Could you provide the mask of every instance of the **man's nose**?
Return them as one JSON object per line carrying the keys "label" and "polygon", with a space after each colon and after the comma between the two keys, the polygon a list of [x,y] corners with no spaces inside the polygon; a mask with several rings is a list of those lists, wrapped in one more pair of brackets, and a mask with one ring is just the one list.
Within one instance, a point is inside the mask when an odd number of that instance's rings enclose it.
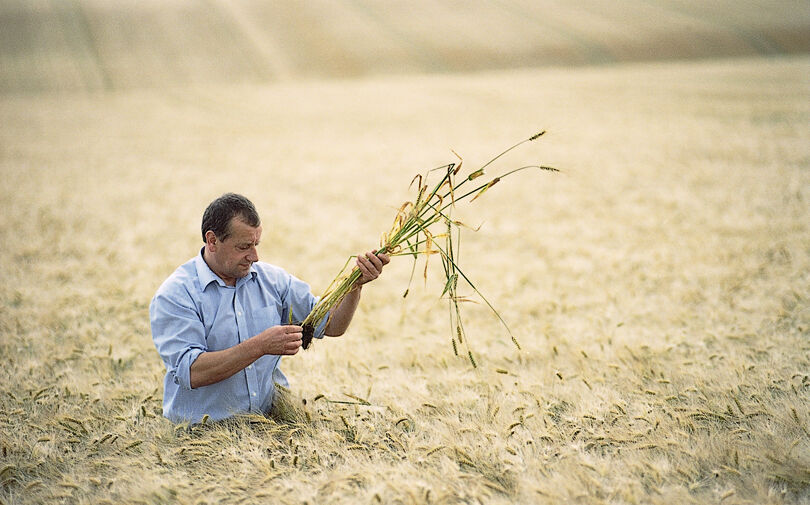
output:
{"label": "man's nose", "polygon": [[251,247],[251,248],[247,257],[247,259],[253,262],[257,262],[258,260],[258,254],[257,250],[255,246]]}

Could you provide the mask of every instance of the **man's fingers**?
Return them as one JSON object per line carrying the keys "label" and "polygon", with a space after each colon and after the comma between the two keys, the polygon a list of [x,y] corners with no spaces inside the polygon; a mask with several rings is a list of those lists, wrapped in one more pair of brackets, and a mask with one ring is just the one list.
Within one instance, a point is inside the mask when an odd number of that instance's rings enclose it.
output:
{"label": "man's fingers", "polygon": [[280,355],[287,355],[296,354],[302,345],[303,333],[303,327],[296,325],[280,325],[269,328],[264,332],[263,337],[266,345],[265,350],[265,354]]}
{"label": "man's fingers", "polygon": [[369,263],[368,259],[362,256],[358,255],[357,258],[356,264],[358,268],[362,274],[363,281],[367,281],[374,278],[374,276],[369,267],[370,263]]}
{"label": "man's fingers", "polygon": [[278,336],[287,346],[296,341],[299,341],[303,338],[302,327],[294,325],[287,325],[282,327],[282,333]]}
{"label": "man's fingers", "polygon": [[358,266],[362,273],[366,276],[371,276],[373,275],[372,270],[372,268],[368,260],[364,258],[362,258],[358,260]]}
{"label": "man's fingers", "polygon": [[302,343],[301,339],[290,342],[287,343],[286,350],[287,354],[292,355],[296,354],[301,347]]}
{"label": "man's fingers", "polygon": [[371,253],[366,253],[366,256],[375,269],[379,272],[382,270],[383,264],[382,260],[375,254]]}
{"label": "man's fingers", "polygon": [[356,264],[362,275],[359,285],[377,279],[380,275],[384,265],[390,261],[390,256],[382,254],[378,257],[375,251],[357,255]]}
{"label": "man's fingers", "polygon": [[378,276],[382,269],[383,263],[381,259],[371,252],[368,252],[363,255],[358,255],[358,266],[365,267],[365,270],[371,275],[375,277]]}
{"label": "man's fingers", "polygon": [[372,251],[371,253],[366,253],[366,255],[371,263],[372,263],[378,272],[381,273],[383,266],[390,262],[390,257],[386,254],[379,253],[378,255],[376,251]]}

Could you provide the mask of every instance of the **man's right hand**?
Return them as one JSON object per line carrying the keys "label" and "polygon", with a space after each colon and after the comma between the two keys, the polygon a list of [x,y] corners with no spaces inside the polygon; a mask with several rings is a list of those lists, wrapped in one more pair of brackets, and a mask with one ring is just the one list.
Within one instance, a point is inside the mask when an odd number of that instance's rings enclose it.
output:
{"label": "man's right hand", "polygon": [[250,365],[263,355],[295,355],[302,345],[302,327],[291,325],[271,327],[245,341],[230,348],[218,351],[205,351],[190,365],[190,384],[193,389],[219,382],[230,377]]}
{"label": "man's right hand", "polygon": [[302,327],[295,325],[282,325],[268,328],[258,335],[261,340],[264,354],[279,355],[293,355],[297,353],[302,344]]}

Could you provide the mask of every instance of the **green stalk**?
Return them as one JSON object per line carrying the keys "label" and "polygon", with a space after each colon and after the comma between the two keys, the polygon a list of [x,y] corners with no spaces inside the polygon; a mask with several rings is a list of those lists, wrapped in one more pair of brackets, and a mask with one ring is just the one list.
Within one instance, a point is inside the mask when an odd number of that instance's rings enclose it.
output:
{"label": "green stalk", "polygon": [[[418,182],[416,203],[406,202],[401,208],[390,231],[384,236],[385,240],[377,254],[388,254],[392,256],[413,256],[414,263],[408,285],[412,283],[418,255],[426,255],[425,276],[433,248],[440,254],[446,282],[442,294],[447,295],[450,303],[450,322],[452,328],[454,321],[460,343],[464,333],[457,289],[459,277],[465,281],[497,317],[519,350],[519,344],[503,318],[458,266],[458,247],[461,235],[460,224],[451,219],[452,208],[457,203],[473,195],[474,200],[503,178],[529,168],[558,171],[549,167],[534,165],[519,167],[487,181],[460,196],[455,196],[458,189],[482,175],[484,169],[509,152],[524,143],[534,140],[546,132],[541,132],[508,148],[490,160],[459,183],[455,184],[455,177],[462,165],[451,163],[429,171],[443,170],[444,174],[429,193],[426,180],[419,175],[412,180]],[[357,267],[345,274],[352,255],[302,324],[312,327],[318,326],[355,286],[363,275]],[[445,246],[438,245],[430,228],[442,221],[446,225]],[[457,240],[454,248],[453,227],[457,230]],[[472,361],[471,351],[468,352]],[[447,185],[447,191],[442,190]]]}

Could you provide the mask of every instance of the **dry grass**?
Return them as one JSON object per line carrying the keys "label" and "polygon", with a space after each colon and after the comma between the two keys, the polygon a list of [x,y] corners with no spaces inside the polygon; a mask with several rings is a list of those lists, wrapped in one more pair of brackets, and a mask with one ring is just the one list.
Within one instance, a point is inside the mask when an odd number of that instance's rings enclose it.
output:
{"label": "dry grass", "polygon": [[[810,498],[810,154],[808,58],[514,72],[255,87],[220,87],[66,96],[4,96],[0,107],[0,267],[4,281],[0,287],[0,501],[4,503],[532,503],[807,503]],[[450,147],[474,165],[499,148],[540,128],[550,132],[509,162],[538,162],[565,169],[565,175],[530,174],[501,183],[475,215],[485,226],[463,242],[462,259],[468,272],[513,328],[524,349],[516,351],[486,307],[471,307],[464,322],[480,366],[475,370],[449,346],[446,310],[432,289],[415,288],[402,300],[411,265],[395,261],[365,293],[361,310],[348,334],[284,361],[296,395],[276,420],[249,418],[203,427],[174,426],[160,416],[162,367],[149,338],[147,304],[160,281],[199,249],[198,224],[204,204],[228,189],[251,196],[265,220],[262,259],[282,265],[322,290],[346,255],[374,246],[406,194],[402,182],[423,169],[453,160]]]}

